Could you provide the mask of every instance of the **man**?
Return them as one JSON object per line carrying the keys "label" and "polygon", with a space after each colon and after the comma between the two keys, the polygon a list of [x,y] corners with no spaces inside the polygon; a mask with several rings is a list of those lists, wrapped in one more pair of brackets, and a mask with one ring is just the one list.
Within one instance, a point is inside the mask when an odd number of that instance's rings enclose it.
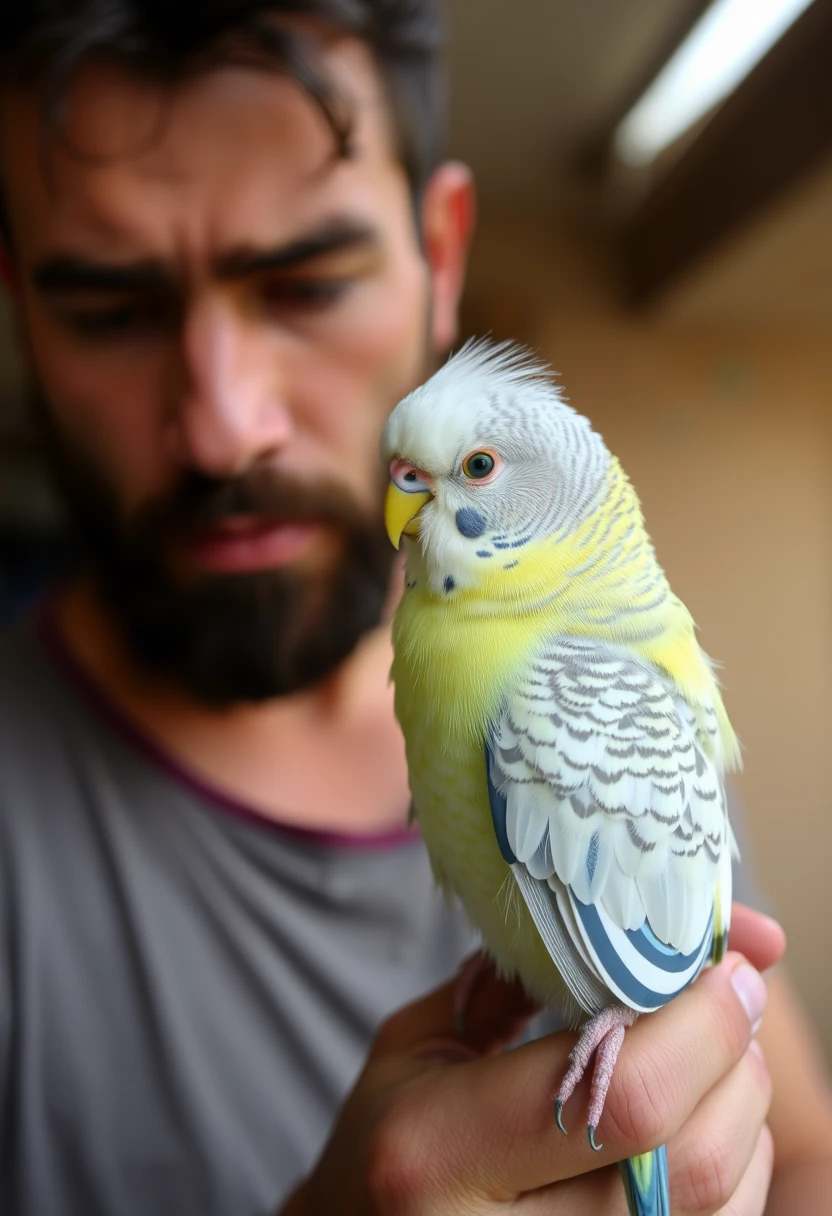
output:
{"label": "man", "polygon": [[[616,1159],[668,1140],[676,1211],[762,1213],[772,1167],[768,1071],[750,1039],[766,1000],[759,973],[735,953],[668,1008],[629,1032],[609,1101],[601,1156],[554,1132],[550,1096],[574,1037],[564,1033],[500,1054],[529,1015],[518,992],[489,980],[476,989],[464,1036],[454,1034],[450,985],[415,999],[451,974],[472,940],[434,893],[418,837],[407,828],[407,776],[386,682],[395,573],[381,531],[377,437],[388,410],[452,344],[474,203],[466,169],[438,165],[436,15],[429,0],[321,0],[302,5],[233,0],[162,6],[154,0],[28,0],[3,14],[0,137],[5,263],[52,462],[88,556],[84,575],[3,645],[0,661],[0,1081],[2,1100],[1,1210],[28,1216],[296,1212],[620,1212]],[[785,1147],[779,1211],[823,1178],[831,1125],[792,1015],[770,999],[795,1079],[774,1134]],[[783,950],[777,926],[740,910],[733,942],[761,969]]]}

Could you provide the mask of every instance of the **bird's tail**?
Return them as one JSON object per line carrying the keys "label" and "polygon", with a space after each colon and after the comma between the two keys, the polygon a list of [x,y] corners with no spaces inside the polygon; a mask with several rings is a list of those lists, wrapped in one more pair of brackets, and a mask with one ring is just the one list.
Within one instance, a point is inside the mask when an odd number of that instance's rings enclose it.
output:
{"label": "bird's tail", "polygon": [[663,1146],[655,1150],[620,1162],[620,1167],[627,1199],[630,1216],[670,1216],[668,1180],[666,1148]]}

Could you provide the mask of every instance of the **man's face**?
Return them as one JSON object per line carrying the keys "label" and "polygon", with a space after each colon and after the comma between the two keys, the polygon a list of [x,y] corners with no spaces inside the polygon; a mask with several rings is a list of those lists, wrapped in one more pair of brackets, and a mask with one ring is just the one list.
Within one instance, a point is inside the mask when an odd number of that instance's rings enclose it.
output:
{"label": "man's face", "polygon": [[325,66],[352,104],[354,156],[337,159],[332,134],[309,98],[289,78],[239,69],[216,70],[168,92],[103,65],[84,67],[69,91],[59,142],[44,124],[35,95],[14,94],[3,100],[1,154],[22,331],[64,488],[89,543],[99,588],[141,663],[179,680],[200,699],[221,702],[278,695],[327,674],[378,619],[389,582],[390,559],[381,528],[378,435],[391,406],[424,376],[430,363],[430,275],[419,247],[408,183],[394,155],[380,83],[362,46],[343,39],[326,52]]}

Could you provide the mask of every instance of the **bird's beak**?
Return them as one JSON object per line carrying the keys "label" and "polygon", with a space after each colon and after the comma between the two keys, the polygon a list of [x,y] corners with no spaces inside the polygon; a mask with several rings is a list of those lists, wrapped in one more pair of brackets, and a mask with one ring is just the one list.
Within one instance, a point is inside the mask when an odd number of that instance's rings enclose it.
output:
{"label": "bird's beak", "polygon": [[418,515],[422,508],[433,496],[429,491],[405,492],[392,480],[388,486],[385,503],[384,515],[386,530],[394,548],[398,549],[402,535],[414,536],[418,534],[419,528]]}

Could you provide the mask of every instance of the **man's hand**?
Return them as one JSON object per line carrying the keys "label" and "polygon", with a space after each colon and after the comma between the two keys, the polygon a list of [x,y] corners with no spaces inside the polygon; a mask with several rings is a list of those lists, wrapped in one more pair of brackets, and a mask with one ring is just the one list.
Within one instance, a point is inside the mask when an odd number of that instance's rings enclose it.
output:
{"label": "man's hand", "polygon": [[[638,1021],[625,1037],[598,1135],[605,1147],[597,1156],[588,1149],[580,1118],[574,1134],[564,1139],[555,1128],[552,1098],[576,1037],[565,1031],[505,1052],[533,1011],[517,986],[502,983],[489,973],[478,982],[467,1007],[464,1036],[454,1032],[453,983],[396,1013],[381,1027],[366,1066],[339,1117],[318,1166],[290,1202],[283,1216],[380,1216],[487,1216],[511,1209],[513,1213],[612,1216],[627,1210],[616,1161],[667,1143],[673,1215],[722,1212],[736,1216],[762,1216],[772,1165],[771,1139],[765,1126],[771,1084],[761,1055],[752,1043],[752,1027],[761,1016],[766,994],[757,972],[776,963],[785,948],[782,931],[771,920],[736,906],[731,941],[745,956],[733,953],[666,1008]],[[582,1085],[571,1102],[577,1111],[588,1101]]]}

